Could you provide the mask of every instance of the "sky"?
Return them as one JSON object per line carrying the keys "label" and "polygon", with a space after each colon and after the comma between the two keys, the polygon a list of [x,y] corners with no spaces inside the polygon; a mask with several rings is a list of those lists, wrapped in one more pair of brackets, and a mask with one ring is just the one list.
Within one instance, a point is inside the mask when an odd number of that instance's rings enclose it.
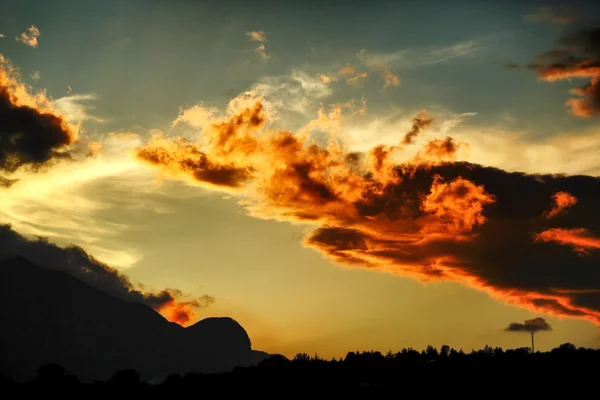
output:
{"label": "sky", "polygon": [[553,330],[539,334],[535,348],[546,351],[565,342],[600,348],[600,217],[596,210],[600,193],[600,61],[598,7],[586,2],[369,1],[281,2],[132,0],[125,2],[0,0],[0,126],[0,189],[0,222],[40,247],[39,235],[59,247],[81,247],[89,271],[93,263],[127,280],[126,290],[157,295],[144,298],[167,318],[188,325],[210,316],[232,316],[247,330],[255,349],[292,356],[301,352],[332,358],[357,350],[398,351],[403,348],[448,345],[470,351],[487,345],[509,348],[529,346],[529,335],[505,327],[543,317]]}

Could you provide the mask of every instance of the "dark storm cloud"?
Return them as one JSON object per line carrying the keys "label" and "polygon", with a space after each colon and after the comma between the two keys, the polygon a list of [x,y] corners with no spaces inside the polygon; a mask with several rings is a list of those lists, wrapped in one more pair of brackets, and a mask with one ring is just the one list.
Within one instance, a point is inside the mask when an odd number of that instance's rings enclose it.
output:
{"label": "dark storm cloud", "polygon": [[57,159],[69,158],[71,156],[65,150],[75,139],[75,134],[61,116],[55,114],[50,110],[38,108],[24,86],[19,82],[13,69],[0,54],[0,170],[10,173],[22,168],[27,168],[35,170],[46,165]]}
{"label": "dark storm cloud", "polygon": [[520,323],[514,322],[509,324],[505,331],[510,332],[527,332],[534,333],[540,331],[549,331],[553,328],[546,322],[544,318],[538,318],[540,317],[528,320],[525,320],[524,323]]}

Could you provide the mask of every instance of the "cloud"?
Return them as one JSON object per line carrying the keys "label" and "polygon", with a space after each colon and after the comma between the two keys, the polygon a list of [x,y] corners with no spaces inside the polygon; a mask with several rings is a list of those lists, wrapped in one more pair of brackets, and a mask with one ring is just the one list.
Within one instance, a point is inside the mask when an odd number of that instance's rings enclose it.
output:
{"label": "cloud", "polygon": [[421,131],[431,125],[434,120],[428,116],[426,111],[422,111],[420,114],[413,119],[413,123],[411,128],[404,136],[402,143],[404,145],[412,144],[414,140],[419,134]]}
{"label": "cloud", "polygon": [[554,242],[565,245],[570,245],[578,252],[585,254],[587,254],[589,250],[596,249],[600,249],[600,237],[595,236],[587,228],[573,228],[569,229],[557,228],[552,228],[535,235],[535,240],[543,242]]}
{"label": "cloud", "polygon": [[2,129],[0,133],[0,170],[11,173],[21,169],[37,170],[58,160],[71,157],[67,147],[76,140],[76,132],[60,114],[56,113],[51,101],[44,93],[30,94],[30,89],[18,80],[18,72],[0,54],[0,119],[2,123]]}
{"label": "cloud", "polygon": [[[130,239],[132,230],[140,229],[136,215],[141,212],[168,213],[172,211],[168,201],[174,190],[181,196],[187,192],[167,184],[158,186],[154,180],[154,173],[133,160],[131,151],[143,143],[139,134],[124,132],[113,132],[90,141],[81,143],[81,152],[89,153],[89,157],[57,164],[46,170],[35,173],[23,172],[18,174],[18,180],[10,182],[10,189],[3,189],[0,198],[0,221],[11,224],[21,234],[45,236],[62,245],[73,243],[84,248],[97,259],[116,268],[129,268],[136,264],[145,254]],[[133,218],[125,220],[114,220],[114,211],[124,212]],[[101,147],[100,151],[93,146]]]}
{"label": "cloud", "polygon": [[266,33],[263,31],[250,31],[246,32],[246,36],[251,40],[261,42],[255,49],[255,50],[261,57],[264,61],[269,60],[269,55],[267,54],[266,49],[264,43],[267,39]]}
{"label": "cloud", "polygon": [[318,76],[322,83],[326,85],[331,83],[332,79],[328,76],[323,74],[318,74]]}
{"label": "cloud", "polygon": [[196,299],[186,299],[180,290],[168,288],[157,292],[145,291],[143,285],[132,283],[127,276],[105,264],[100,262],[85,252],[82,248],[75,246],[62,248],[44,238],[29,239],[14,231],[10,225],[0,224],[0,256],[20,256],[47,268],[66,272],[89,285],[108,294],[124,300],[148,305],[159,312],[168,320],[184,325],[195,317],[195,309],[208,306],[214,302],[214,298],[206,295]]}
{"label": "cloud", "polygon": [[533,319],[527,320],[523,323],[514,322],[509,324],[505,331],[510,332],[528,332],[533,333],[541,331],[549,331],[553,328],[546,322],[544,318],[537,317]]}
{"label": "cloud", "polygon": [[[163,173],[214,190],[235,193],[250,215],[260,218],[306,224],[314,228],[303,243],[342,265],[367,268],[425,281],[440,280],[456,281],[485,292],[496,298],[537,312],[586,319],[600,325],[600,276],[596,273],[600,258],[600,251],[589,244],[592,233],[600,231],[600,217],[596,210],[600,191],[600,177],[521,173],[460,161],[406,159],[401,163],[389,162],[378,163],[373,154],[383,154],[390,149],[375,147],[365,152],[352,151],[334,138],[325,143],[300,130],[298,134],[265,125],[265,111],[258,99],[244,108],[216,118],[207,133],[207,144],[182,142],[175,138],[164,138],[138,149],[138,159]],[[553,194],[565,192],[578,199],[577,204],[558,217],[547,219],[545,214],[556,205]],[[578,234],[576,248],[554,240],[539,240],[535,238],[551,229],[576,230],[569,233]],[[227,172],[226,179],[215,180],[211,172],[220,168]],[[443,139],[441,147],[453,148],[451,140]],[[413,125],[408,136],[415,138]],[[411,139],[412,146],[418,147],[417,141]],[[407,135],[398,135],[397,143]],[[397,144],[399,153],[406,150]],[[426,146],[416,152],[427,152]],[[577,249],[584,246],[585,254]]]}
{"label": "cloud", "polygon": [[[324,82],[322,77],[316,77],[300,70],[292,70],[290,74],[267,77],[263,78],[252,87],[251,92],[263,99],[265,108],[271,114],[275,115],[281,111],[286,112],[293,112],[305,116],[314,115],[320,106],[320,102],[325,98],[331,96],[333,92],[329,85],[329,82]],[[215,109],[203,107],[203,109],[207,109],[209,113],[215,115]]]}
{"label": "cloud", "polygon": [[5,35],[0,33],[0,39],[2,39],[6,36]]}
{"label": "cloud", "polygon": [[562,15],[557,14],[553,7],[538,7],[535,13],[524,15],[522,19],[528,22],[539,23],[545,23],[564,24],[572,22],[574,18],[570,16]]}
{"label": "cloud", "polygon": [[468,56],[474,53],[484,46],[481,41],[469,40],[470,41],[461,42],[448,46],[429,46],[417,48],[410,48],[388,53],[380,52],[372,52],[366,49],[361,49],[358,56],[367,66],[380,74],[384,81],[384,89],[392,86],[396,87],[400,85],[400,79],[397,74],[391,72],[391,69],[406,69],[417,68],[439,64],[449,61],[456,58]]}
{"label": "cloud", "polygon": [[349,65],[346,65],[339,70],[338,73],[343,79],[345,79],[348,84],[355,85],[360,85],[368,76],[368,72],[362,72],[358,71],[353,67]]}
{"label": "cloud", "polygon": [[400,80],[398,76],[389,71],[386,71],[383,75],[385,83],[383,88],[387,88],[392,86],[396,87],[400,85]]}
{"label": "cloud", "polygon": [[192,300],[184,301],[179,301],[173,296],[182,297],[182,292],[178,290],[166,289],[159,298],[160,302],[156,302],[153,305],[156,310],[168,320],[182,325],[186,325],[195,318],[195,314],[194,309],[207,307],[215,302],[215,298],[211,296],[205,295]]}
{"label": "cloud", "polygon": [[38,80],[40,79],[40,75],[39,71],[34,72],[31,76],[31,79],[34,80]]}
{"label": "cloud", "polygon": [[556,49],[540,55],[527,67],[536,71],[540,80],[551,82],[560,80],[577,78],[582,79],[589,79],[589,83],[581,88],[575,88],[570,91],[575,97],[568,99],[566,104],[572,114],[579,117],[587,118],[600,116],[600,27],[581,30],[564,36],[560,40],[560,46]]}
{"label": "cloud", "polygon": [[[565,130],[550,130],[548,135],[540,136],[537,131],[529,127],[517,127],[510,120],[508,124],[491,123],[487,120],[484,124],[472,118],[476,113],[469,112],[459,113],[432,107],[429,111],[435,115],[435,122],[427,129],[427,134],[416,137],[414,145],[394,154],[394,162],[401,163],[415,157],[423,150],[432,139],[441,139],[451,136],[458,146],[454,159],[498,167],[508,171],[535,173],[600,175],[600,164],[597,155],[600,150],[600,124],[592,124],[585,127]],[[407,132],[412,124],[412,117],[418,110],[397,108],[383,113],[371,112],[368,116],[344,126],[344,134],[351,149],[355,151],[367,152],[377,145],[393,146],[398,144],[398,132]]]}
{"label": "cloud", "polygon": [[508,69],[517,69],[522,67],[519,64],[511,62],[509,62],[505,64],[504,67]]}
{"label": "cloud", "polygon": [[573,196],[567,192],[556,192],[552,197],[555,203],[551,210],[546,213],[546,218],[549,219],[561,214],[569,207],[574,206],[577,202],[577,198]]}
{"label": "cloud", "polygon": [[263,31],[248,31],[247,33],[246,31],[246,36],[250,38],[250,40],[263,42],[267,40],[266,33]]}
{"label": "cloud", "polygon": [[8,188],[10,187],[17,182],[18,182],[18,179],[10,179],[0,176],[0,188]]}
{"label": "cloud", "polygon": [[40,35],[39,29],[33,25],[28,27],[26,32],[21,33],[21,35],[15,38],[19,42],[33,48],[37,48],[39,43],[38,44],[38,39]]}
{"label": "cloud", "polygon": [[267,60],[271,57],[266,53],[266,49],[264,43],[260,43],[255,49],[256,52],[260,55],[263,60]]}
{"label": "cloud", "polygon": [[480,50],[483,46],[482,41],[474,40],[469,40],[453,44],[449,46],[428,46],[416,48],[409,48],[391,52],[374,52],[363,49],[358,55],[368,66],[378,69],[387,69],[391,68],[400,69],[411,69],[440,64],[457,58],[469,56]]}
{"label": "cloud", "polygon": [[96,100],[97,96],[94,94],[78,94],[74,95],[68,95],[55,100],[53,104],[56,110],[57,110],[70,122],[75,123],[90,120],[101,123],[105,121],[101,118],[90,114],[89,110],[94,107],[86,106],[84,102]]}
{"label": "cloud", "polygon": [[421,151],[417,153],[413,160],[416,163],[433,163],[441,161],[443,162],[456,161],[457,153],[460,148],[469,147],[467,143],[462,142],[458,142],[453,138],[448,136],[444,139],[434,139],[427,142]]}

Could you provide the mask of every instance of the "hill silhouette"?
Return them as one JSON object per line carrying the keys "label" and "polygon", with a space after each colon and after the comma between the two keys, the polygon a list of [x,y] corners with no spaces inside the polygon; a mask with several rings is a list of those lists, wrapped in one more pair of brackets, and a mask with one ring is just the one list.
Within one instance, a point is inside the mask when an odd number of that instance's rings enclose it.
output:
{"label": "hill silhouette", "polygon": [[162,379],[171,374],[191,372],[204,373],[226,372],[237,366],[255,365],[269,355],[252,349],[250,340],[245,330],[232,318],[208,318],[186,328],[168,321],[147,305],[118,298],[91,287],[66,272],[46,269],[20,256],[0,258],[0,321],[0,370],[5,378],[21,381],[32,379],[42,364],[58,364],[84,381],[107,380],[120,370],[136,370],[143,381]]}

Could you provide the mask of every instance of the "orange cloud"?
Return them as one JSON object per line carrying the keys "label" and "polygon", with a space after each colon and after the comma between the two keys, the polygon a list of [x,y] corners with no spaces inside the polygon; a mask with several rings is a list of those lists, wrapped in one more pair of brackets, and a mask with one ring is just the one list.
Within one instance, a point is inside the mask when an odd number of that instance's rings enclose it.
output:
{"label": "orange cloud", "polygon": [[552,197],[555,203],[551,210],[546,213],[546,218],[550,219],[564,212],[565,209],[574,205],[577,203],[577,198],[573,196],[567,192],[556,192]]}
{"label": "orange cloud", "polygon": [[[436,175],[433,181],[430,192],[424,199],[421,205],[422,210],[434,214],[440,221],[444,231],[456,233],[467,232],[471,231],[474,225],[481,225],[487,220],[483,215],[483,206],[495,202],[494,196],[486,193],[483,186],[478,186],[467,180],[460,177],[449,183],[443,183],[441,177]],[[426,226],[425,230],[431,230],[432,226]]]}
{"label": "orange cloud", "polygon": [[586,118],[596,117],[600,116],[600,28],[594,28],[581,30],[573,34],[561,38],[561,46],[557,49],[538,56],[535,61],[527,67],[537,72],[539,79],[551,82],[559,80],[576,78],[589,79],[589,83],[583,87],[573,89],[569,92],[576,97],[568,99],[566,103],[573,115]]}
{"label": "orange cloud", "polygon": [[418,163],[421,162],[441,162],[456,161],[456,154],[459,149],[468,145],[465,143],[457,142],[451,137],[449,136],[444,139],[435,139],[428,142],[421,151],[417,153],[414,162]]}
{"label": "orange cloud", "polygon": [[[364,153],[351,152],[331,135],[329,142],[316,141],[307,127],[296,133],[276,129],[264,123],[268,117],[259,98],[255,99],[223,116],[213,115],[202,128],[203,142],[191,143],[175,138],[156,138],[138,150],[137,157],[165,174],[213,189],[234,191],[242,197],[240,203],[255,217],[308,224],[314,227],[303,243],[342,265],[367,268],[422,280],[453,280],[486,292],[498,299],[536,311],[556,315],[585,318],[600,324],[600,278],[596,279],[600,252],[591,252],[586,256],[564,249],[564,242],[579,248],[591,249],[597,239],[583,231],[571,231],[568,240],[563,227],[560,235],[548,233],[548,224],[557,222],[593,230],[600,227],[593,198],[600,197],[600,181],[595,178],[521,174],[452,160],[458,146],[451,138],[431,140],[420,153],[426,155],[396,166],[390,154],[411,143],[434,120],[424,113],[417,115],[409,132],[399,136],[398,146],[377,146]],[[544,212],[556,204],[554,194],[563,192],[579,199],[577,213],[562,214],[562,218],[548,220]],[[318,124],[336,120],[340,115],[334,109]],[[227,171],[225,179],[213,179],[213,171]],[[537,232],[542,232],[539,240],[531,240]],[[568,197],[560,195],[562,203]]]}
{"label": "orange cloud", "polygon": [[319,79],[320,79],[323,84],[330,84],[332,80],[331,79],[329,76],[322,74],[318,74]]}
{"label": "orange cloud", "polygon": [[189,321],[193,319],[195,315],[191,307],[186,303],[178,303],[173,300],[167,303],[166,303],[160,307],[157,311],[167,319],[168,321],[176,323],[180,325],[186,325]]}
{"label": "orange cloud", "polygon": [[266,48],[264,43],[267,39],[266,33],[263,31],[249,31],[245,34],[250,40],[255,41],[262,42],[254,49],[261,57],[265,62],[269,57],[268,53],[267,55]]}
{"label": "orange cloud", "polygon": [[266,34],[265,32],[261,30],[262,31],[252,31],[246,32],[246,36],[250,38],[251,40],[255,41],[259,41],[261,42],[266,41]]}
{"label": "orange cloud", "polygon": [[535,236],[535,241],[552,242],[556,242],[565,245],[570,245],[577,251],[583,253],[587,253],[589,249],[600,249],[600,238],[594,235],[585,228],[575,228],[569,229],[553,228],[543,231]]}
{"label": "orange cloud", "polygon": [[384,79],[385,82],[384,87],[385,88],[392,86],[396,87],[400,85],[400,80],[398,76],[389,71],[385,71],[383,75]]}
{"label": "orange cloud", "polygon": [[[169,292],[165,292],[172,296],[168,300],[159,305],[156,306],[156,310],[168,321],[176,323],[180,325],[185,326],[196,319],[196,314],[194,310],[214,303],[214,298],[210,296],[204,296],[198,299],[188,301],[178,300]],[[182,294],[178,291],[174,291],[180,295]]]}
{"label": "orange cloud", "polygon": [[77,136],[77,131],[69,125],[65,118],[54,110],[53,103],[44,91],[33,94],[31,88],[25,85],[20,81],[19,72],[0,54],[0,119],[2,126],[0,133],[0,169],[12,173],[20,169],[36,170],[51,163],[56,160],[70,158],[69,145],[73,144]]}
{"label": "orange cloud", "polygon": [[357,85],[361,84],[363,80],[368,77],[368,72],[360,72],[351,66],[347,65],[338,70],[338,74],[345,78],[345,79],[348,84]]}
{"label": "orange cloud", "polygon": [[38,44],[38,39],[40,35],[39,29],[33,25],[32,25],[27,28],[27,32],[23,32],[20,36],[16,37],[17,41],[30,47],[37,48],[39,43]]}
{"label": "orange cloud", "polygon": [[364,79],[365,79],[369,76],[367,72],[361,72],[363,73],[358,73],[354,76],[350,77],[346,79],[347,83],[355,85],[360,85]]}
{"label": "orange cloud", "polygon": [[97,142],[91,141],[89,142],[88,143],[88,156],[90,157],[94,157],[94,158],[98,156],[102,150],[103,146],[103,142]]}
{"label": "orange cloud", "polygon": [[343,67],[337,72],[341,75],[345,77],[349,77],[353,76],[357,73],[355,69],[352,67],[348,65],[347,65]]}
{"label": "orange cloud", "polygon": [[401,143],[405,145],[412,144],[414,140],[419,134],[422,130],[428,127],[432,124],[434,120],[428,116],[427,112],[424,109],[418,116],[413,119],[413,123],[412,127],[410,131],[406,133]]}

